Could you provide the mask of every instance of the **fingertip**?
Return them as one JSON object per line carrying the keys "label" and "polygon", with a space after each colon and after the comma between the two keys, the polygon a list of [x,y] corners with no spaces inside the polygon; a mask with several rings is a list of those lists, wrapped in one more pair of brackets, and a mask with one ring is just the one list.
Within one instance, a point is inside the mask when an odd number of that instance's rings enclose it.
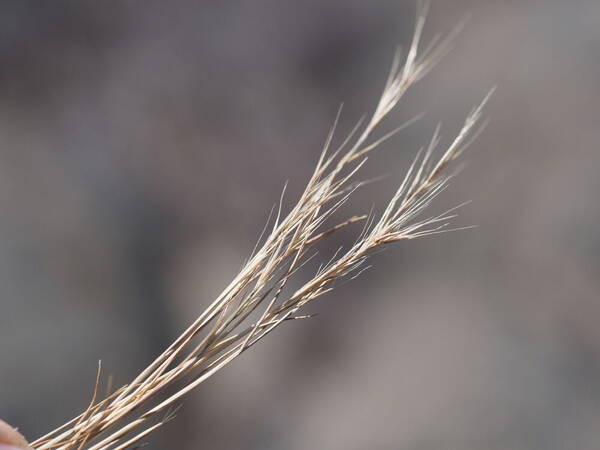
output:
{"label": "fingertip", "polygon": [[26,447],[15,447],[15,446],[2,443],[0,443],[0,450],[22,450]]}
{"label": "fingertip", "polygon": [[28,444],[24,437],[14,428],[2,420],[0,418],[0,450],[28,450],[31,448]]}

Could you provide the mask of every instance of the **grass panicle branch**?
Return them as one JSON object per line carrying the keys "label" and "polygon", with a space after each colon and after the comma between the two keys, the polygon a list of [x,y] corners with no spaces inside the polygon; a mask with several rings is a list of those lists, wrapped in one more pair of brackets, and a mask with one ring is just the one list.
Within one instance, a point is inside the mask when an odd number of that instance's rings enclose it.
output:
{"label": "grass panicle branch", "polygon": [[[366,267],[365,261],[377,250],[388,244],[449,231],[456,207],[439,215],[423,216],[435,197],[446,188],[453,174],[451,166],[477,133],[483,107],[490,95],[469,114],[460,132],[445,150],[437,151],[440,143],[439,126],[428,145],[418,153],[401,183],[382,213],[377,218],[374,214],[354,216],[332,227],[326,227],[332,216],[363,183],[355,182],[354,178],[373,150],[403,128],[406,124],[379,138],[373,138],[374,133],[410,87],[428,73],[449,50],[455,33],[442,40],[438,37],[420,53],[419,49],[427,8],[422,8],[417,16],[414,37],[403,61],[399,51],[394,57],[391,70],[380,99],[368,120],[361,120],[337,148],[332,148],[336,128],[340,117],[339,113],[328,135],[315,169],[295,206],[285,215],[282,210],[283,194],[275,217],[265,229],[254,252],[231,283],[185,331],[157,358],[131,382],[101,400],[97,400],[98,381],[88,408],[70,422],[32,443],[35,449],[65,449],[113,450],[129,448],[137,444],[150,433],[174,417],[174,409],[183,397],[270,333],[285,321],[304,319],[311,316],[299,314],[303,306],[333,289],[338,281],[358,276]],[[366,222],[363,231],[347,250],[337,252],[332,259],[320,266],[316,274],[293,291],[289,285],[302,266],[315,255],[315,245],[358,220]]]}

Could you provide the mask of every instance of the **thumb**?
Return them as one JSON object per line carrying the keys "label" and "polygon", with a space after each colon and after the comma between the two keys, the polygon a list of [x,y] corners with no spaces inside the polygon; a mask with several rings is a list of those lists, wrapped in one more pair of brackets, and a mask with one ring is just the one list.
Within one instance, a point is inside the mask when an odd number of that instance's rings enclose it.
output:
{"label": "thumb", "polygon": [[24,437],[15,429],[0,419],[0,450],[27,450],[31,449]]}

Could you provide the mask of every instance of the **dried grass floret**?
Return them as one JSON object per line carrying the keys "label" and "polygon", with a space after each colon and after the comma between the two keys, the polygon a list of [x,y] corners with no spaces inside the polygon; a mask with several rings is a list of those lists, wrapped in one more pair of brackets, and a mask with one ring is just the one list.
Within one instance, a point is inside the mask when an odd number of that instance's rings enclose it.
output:
{"label": "dried grass floret", "polygon": [[[435,159],[440,140],[438,127],[427,147],[418,152],[402,182],[382,213],[377,217],[373,214],[354,216],[332,227],[325,227],[329,220],[362,184],[353,180],[373,150],[407,125],[405,124],[377,139],[372,138],[374,132],[411,86],[429,72],[449,50],[455,33],[444,39],[437,37],[420,53],[419,46],[425,21],[425,8],[421,8],[417,17],[414,36],[402,65],[401,52],[397,52],[379,102],[369,120],[361,119],[337,149],[331,149],[341,109],[328,135],[315,169],[297,203],[286,215],[282,212],[283,195],[271,224],[267,224],[250,258],[226,289],[164,352],[130,383],[97,402],[99,377],[89,406],[81,415],[33,443],[35,449],[79,449],[100,450],[128,448],[137,444],[150,433],[174,417],[174,409],[184,396],[258,342],[285,321],[305,319],[312,316],[299,313],[303,306],[333,289],[337,281],[355,278],[367,267],[365,263],[374,252],[388,244],[454,230],[450,226],[456,207],[438,215],[422,217],[434,198],[444,190],[454,175],[451,166],[478,132],[483,107],[491,93],[467,117],[462,128],[450,145]],[[314,276],[291,292],[289,282],[315,253],[315,245],[338,231],[358,221],[366,221],[363,230],[348,250],[336,252],[331,259],[320,266]]]}

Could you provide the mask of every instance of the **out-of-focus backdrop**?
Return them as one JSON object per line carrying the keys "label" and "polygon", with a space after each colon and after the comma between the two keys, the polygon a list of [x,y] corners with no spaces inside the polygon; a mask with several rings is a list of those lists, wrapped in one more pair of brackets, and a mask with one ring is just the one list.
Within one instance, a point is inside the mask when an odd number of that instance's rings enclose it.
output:
{"label": "out-of-focus backdrop", "polygon": [[[411,37],[416,2],[347,0],[220,2],[52,2],[15,0],[0,2],[0,416],[32,439],[71,418],[89,402],[98,359],[119,385],[128,381],[200,313],[234,275],[250,251],[286,180],[290,180],[288,207],[310,173],[340,101],[345,101],[342,132],[375,105],[396,47]],[[441,209],[471,199],[456,224],[479,226],[475,229],[400,244],[374,259],[375,268],[313,305],[318,318],[286,324],[191,395],[174,421],[150,439],[151,449],[401,449],[414,450],[596,449],[600,448],[600,5],[597,0],[440,0],[433,2],[425,37],[449,31],[468,14],[472,17],[450,55],[408,95],[384,127],[383,132],[425,110],[427,116],[376,152],[362,176],[390,175],[359,192],[347,215],[381,207],[393,192],[415,151],[427,141],[440,120],[446,144],[471,108],[497,83],[498,89],[486,112],[493,122],[466,155],[469,165],[437,203]]]}

